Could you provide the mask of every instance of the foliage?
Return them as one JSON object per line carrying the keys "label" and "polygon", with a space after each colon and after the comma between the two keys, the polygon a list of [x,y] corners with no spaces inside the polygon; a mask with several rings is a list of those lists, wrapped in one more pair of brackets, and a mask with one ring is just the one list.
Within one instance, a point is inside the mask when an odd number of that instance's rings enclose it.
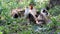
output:
{"label": "foliage", "polygon": [[[40,13],[41,8],[45,8],[47,6],[48,2],[48,0],[45,1],[45,0],[42,2],[42,0],[36,0],[38,1],[32,0],[27,0],[29,1],[25,0],[21,0],[23,1],[21,3],[20,0],[0,0],[0,17],[1,15],[0,24],[0,34],[47,34],[51,32],[52,30],[49,30],[52,28],[53,29],[54,26],[60,26],[60,15],[57,14],[60,14],[60,9],[59,11],[60,7],[60,6],[55,6],[55,7],[50,9],[49,12],[52,14],[50,15],[54,15],[51,17],[52,23],[46,25],[42,25],[43,27],[41,28],[48,28],[46,30],[42,29],[44,30],[37,32],[35,32],[34,28],[35,30],[35,26],[37,29],[36,25],[37,26],[36,24],[32,25],[31,24],[27,25],[26,24],[27,20],[26,22],[26,19],[21,18],[17,18],[17,19],[11,17],[11,10],[15,8],[20,8],[18,7],[23,8],[29,5],[30,1],[31,2],[37,5],[35,7]],[[57,27],[57,30],[54,32],[60,32],[60,31]],[[57,16],[54,16],[55,14]],[[40,25],[39,27],[41,27]],[[34,3],[34,1],[35,1],[35,2]]]}
{"label": "foliage", "polygon": [[60,14],[60,6],[56,6],[49,10],[49,11],[51,14],[52,15],[56,16]]}

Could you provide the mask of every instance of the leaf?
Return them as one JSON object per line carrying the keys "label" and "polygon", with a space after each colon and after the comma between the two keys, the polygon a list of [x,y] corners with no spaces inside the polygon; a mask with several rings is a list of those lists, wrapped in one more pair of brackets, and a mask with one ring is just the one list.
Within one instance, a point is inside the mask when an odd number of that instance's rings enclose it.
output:
{"label": "leaf", "polygon": [[0,34],[3,34],[3,32],[0,32]]}

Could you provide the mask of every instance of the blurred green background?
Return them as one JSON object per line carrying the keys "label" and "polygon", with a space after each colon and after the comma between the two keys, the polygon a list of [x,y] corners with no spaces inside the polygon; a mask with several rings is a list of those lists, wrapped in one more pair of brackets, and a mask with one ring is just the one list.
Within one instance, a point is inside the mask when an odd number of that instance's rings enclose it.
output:
{"label": "blurred green background", "polygon": [[32,2],[35,4],[35,8],[39,11],[42,9],[40,8],[45,8],[49,3],[50,0],[0,0],[0,18],[1,16],[0,21],[0,34],[51,34],[53,29],[54,33],[54,34],[58,34],[59,33],[60,34],[60,5],[56,5],[48,11],[51,15],[51,17],[52,23],[46,24],[48,25],[43,25],[42,29],[43,28],[46,28],[46,30],[43,29],[43,30],[35,32],[35,30],[34,29],[38,27],[36,27],[37,25],[36,24],[34,25],[29,24],[31,25],[25,25],[26,21],[27,20],[22,18],[18,18],[16,19],[11,17],[11,10],[15,8],[18,8],[19,7],[23,9],[24,8],[27,6],[29,6],[29,3]]}

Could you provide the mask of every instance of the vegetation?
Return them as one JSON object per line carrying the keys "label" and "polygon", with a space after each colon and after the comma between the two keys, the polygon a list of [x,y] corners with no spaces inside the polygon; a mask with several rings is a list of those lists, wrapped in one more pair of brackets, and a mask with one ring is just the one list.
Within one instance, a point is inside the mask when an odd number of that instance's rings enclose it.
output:
{"label": "vegetation", "polygon": [[[43,27],[39,26],[35,24],[33,26],[32,24],[26,25],[27,22],[26,19],[23,19],[23,18],[18,18],[16,19],[11,17],[11,11],[13,8],[17,8],[19,7],[22,8],[22,9],[29,5],[30,2],[33,2],[35,4],[35,6],[38,11],[40,11],[41,10],[41,8],[45,8],[47,5],[48,4],[49,0],[37,0],[36,1],[34,0],[34,1],[31,0],[0,0],[0,16],[1,18],[0,18],[0,34],[51,34],[52,32],[54,32],[54,34],[58,34],[59,33],[60,34],[60,28],[59,27],[60,27],[60,10],[59,9],[60,9],[60,6],[56,6],[50,9],[49,12],[51,14],[51,20],[52,20],[52,23],[50,23],[46,25],[42,25]],[[40,27],[40,29],[38,29]],[[41,29],[41,30],[40,30]]]}

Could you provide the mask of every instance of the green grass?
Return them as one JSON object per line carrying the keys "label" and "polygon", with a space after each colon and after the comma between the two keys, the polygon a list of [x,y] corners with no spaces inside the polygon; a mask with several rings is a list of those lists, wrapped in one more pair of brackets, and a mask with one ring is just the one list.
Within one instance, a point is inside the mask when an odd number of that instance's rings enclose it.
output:
{"label": "green grass", "polygon": [[[25,0],[22,2],[17,2],[17,0],[3,0],[5,1],[1,0],[0,1],[0,9],[1,15],[0,13],[1,19],[0,20],[0,24],[2,23],[4,25],[0,25],[0,30],[0,34],[14,34],[12,33],[21,34],[47,34],[52,31],[49,29],[52,28],[55,26],[60,26],[60,15],[59,17],[60,13],[59,15],[60,11],[60,9],[59,11],[60,6],[56,6],[48,11],[50,12],[48,13],[52,13],[50,14],[54,16],[51,16],[52,18],[51,17],[52,23],[46,25],[42,25],[43,27],[41,28],[47,28],[47,30],[45,31],[41,31],[37,32],[36,33],[34,29],[37,28],[36,26],[37,26],[36,24],[32,25],[33,24],[28,25],[27,26],[25,22],[27,22],[27,20],[22,18],[19,18],[15,19],[11,17],[11,10],[14,8],[19,8],[17,7],[25,8],[23,7],[28,6],[31,0],[28,1],[28,2]],[[43,3],[42,1],[43,4],[40,4],[41,2],[35,2],[36,4],[35,8],[37,8],[37,9],[40,13],[41,8],[44,8],[48,3],[49,2],[45,2]],[[60,32],[60,31],[57,27],[57,29],[55,33]],[[39,25],[38,28],[39,27],[40,27]],[[40,0],[40,1],[41,1],[42,0]]]}

